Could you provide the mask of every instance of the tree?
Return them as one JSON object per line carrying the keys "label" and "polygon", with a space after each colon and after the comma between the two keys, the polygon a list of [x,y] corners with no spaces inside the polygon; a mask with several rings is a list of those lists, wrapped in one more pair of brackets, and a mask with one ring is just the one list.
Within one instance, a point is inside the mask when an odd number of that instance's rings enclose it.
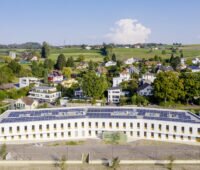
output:
{"label": "tree", "polygon": [[169,71],[170,72],[160,72],[157,76],[157,77],[154,82],[154,93],[155,99],[156,97],[159,102],[163,102],[164,100],[165,104],[167,101],[172,102],[174,102],[178,100],[178,99],[182,99],[184,96],[184,88],[183,81],[179,79],[178,73]]}
{"label": "tree", "polygon": [[32,74],[37,77],[43,77],[44,73],[44,67],[42,63],[38,64],[37,62],[33,61],[31,66]]}
{"label": "tree", "polygon": [[170,63],[174,70],[176,70],[178,66],[179,66],[181,62],[180,57],[176,56],[178,57],[172,57],[174,58],[170,59]]}
{"label": "tree", "polygon": [[115,54],[112,54],[112,61],[116,61],[115,62],[117,61],[116,56]]}
{"label": "tree", "polygon": [[0,151],[0,155],[3,160],[7,159],[6,158],[7,152],[7,148],[6,144],[3,144],[1,147]]}
{"label": "tree", "polygon": [[95,64],[91,59],[88,64],[88,69],[91,71],[95,70]]}
{"label": "tree", "polygon": [[66,165],[66,157],[67,156],[63,155],[60,160],[58,164],[58,166],[60,169],[61,170],[65,170],[67,168]]}
{"label": "tree", "polygon": [[60,54],[57,59],[56,66],[55,64],[56,69],[60,70],[64,69],[63,68],[66,64],[66,59],[64,55],[65,54]]}
{"label": "tree", "polygon": [[100,77],[95,74],[95,72],[91,71],[93,72],[87,72],[87,73],[83,75],[82,84],[82,86],[81,84],[84,94],[88,96],[88,97],[92,97],[94,99],[98,99],[102,97],[108,86],[107,82],[105,78],[106,77],[100,76]]}
{"label": "tree", "polygon": [[41,57],[44,58],[48,58],[50,54],[50,47],[47,42],[43,42],[43,44],[41,50]]}
{"label": "tree", "polygon": [[48,69],[45,69],[44,72],[44,83],[46,83],[47,85],[48,81]]}
{"label": "tree", "polygon": [[53,70],[54,66],[54,62],[50,59],[45,59],[44,64],[44,68],[45,68],[49,70]]}
{"label": "tree", "polygon": [[117,170],[120,166],[120,161],[118,157],[116,157],[111,160],[111,164],[110,168],[114,169],[112,170]]}
{"label": "tree", "polygon": [[0,75],[0,85],[6,83],[12,82],[13,78],[14,80],[14,75],[12,70],[8,67],[7,66],[3,66],[2,68],[1,66]]}
{"label": "tree", "polygon": [[8,64],[8,66],[13,72],[14,73],[18,75],[19,75],[20,71],[21,71],[22,67],[20,64],[13,60]]}
{"label": "tree", "polygon": [[80,55],[77,60],[79,62],[83,62],[85,59],[86,58],[82,55]]}
{"label": "tree", "polygon": [[66,64],[67,67],[74,67],[75,66],[73,57],[72,56],[68,58]]}
{"label": "tree", "polygon": [[70,78],[71,78],[72,71],[70,67],[63,67],[62,72],[65,77],[69,79]]}

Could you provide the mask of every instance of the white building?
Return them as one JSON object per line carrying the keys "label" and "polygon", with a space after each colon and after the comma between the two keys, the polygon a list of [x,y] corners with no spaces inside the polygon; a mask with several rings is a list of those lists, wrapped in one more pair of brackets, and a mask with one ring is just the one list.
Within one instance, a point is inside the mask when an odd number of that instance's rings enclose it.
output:
{"label": "white building", "polygon": [[86,46],[85,49],[87,50],[91,50],[92,47],[88,46]]}
{"label": "white building", "polygon": [[34,77],[23,77],[19,78],[19,88],[21,88],[29,86],[31,84],[39,84],[40,83],[38,78]]}
{"label": "white building", "polygon": [[143,74],[141,80],[144,82],[148,82],[153,83],[156,78],[156,76],[154,74],[150,73],[145,73],[147,74]]}
{"label": "white building", "polygon": [[107,102],[111,104],[111,103],[116,104],[120,102],[121,90],[119,87],[113,87],[109,89],[108,90],[108,97]]}
{"label": "white building", "polygon": [[132,64],[137,61],[133,58],[130,58],[124,61],[124,63],[128,65]]}
{"label": "white building", "polygon": [[150,84],[146,83],[142,85],[138,88],[137,93],[142,96],[152,96],[153,94],[153,88]]}
{"label": "white building", "polygon": [[112,61],[109,61],[105,63],[105,67],[114,66],[116,65],[116,62]]}
{"label": "white building", "polygon": [[188,69],[189,69],[193,72],[200,72],[200,66],[189,66]]}
{"label": "white building", "polygon": [[62,82],[63,80],[63,75],[58,71],[54,70],[52,73],[48,74],[48,81],[53,83]]}
{"label": "white building", "polygon": [[10,50],[9,55],[11,58],[11,59],[15,59],[16,57],[16,53],[11,51]]}
{"label": "white building", "polygon": [[139,140],[143,139],[168,142],[175,142],[180,143],[200,145],[200,117],[199,117],[188,111],[178,110],[172,110],[136,107],[82,107],[60,108],[43,109],[19,111],[8,110],[0,116],[0,143],[15,144],[26,142],[35,142],[65,140],[75,140],[98,139],[102,139],[102,135],[105,133],[120,132],[127,136],[127,141]]}
{"label": "white building", "polygon": [[40,101],[53,102],[57,100],[57,99],[61,97],[61,92],[59,91],[57,91],[56,87],[40,86],[38,87],[36,87],[32,89],[29,93],[29,97],[30,97],[34,99],[36,99]]}
{"label": "white building", "polygon": [[38,101],[28,97],[22,97],[24,98],[17,99],[12,107],[12,108],[16,110],[25,109],[33,109],[37,108],[38,104]]}
{"label": "white building", "polygon": [[122,72],[121,72],[119,77],[113,77],[113,87],[118,87],[121,83],[125,81],[129,81],[131,76],[130,75],[129,71],[125,70]]}
{"label": "white building", "polygon": [[200,59],[198,58],[196,58],[192,60],[192,63],[195,64],[195,65],[200,63]]}

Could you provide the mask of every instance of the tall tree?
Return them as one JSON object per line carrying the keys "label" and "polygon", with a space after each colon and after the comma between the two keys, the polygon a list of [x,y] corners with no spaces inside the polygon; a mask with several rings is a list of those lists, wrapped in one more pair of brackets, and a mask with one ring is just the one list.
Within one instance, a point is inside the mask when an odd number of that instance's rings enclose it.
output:
{"label": "tall tree", "polygon": [[72,56],[68,58],[66,64],[67,67],[74,67],[75,66],[73,57]]}
{"label": "tall tree", "polygon": [[13,73],[18,75],[20,72],[22,68],[22,66],[14,60],[12,60],[8,65],[8,66],[13,72]]}
{"label": "tall tree", "polygon": [[116,63],[117,59],[116,56],[113,52],[112,57],[112,61],[115,61]]}
{"label": "tall tree", "polygon": [[65,54],[60,54],[57,59],[56,66],[55,64],[56,69],[60,70],[64,69],[63,68],[66,64],[66,59],[64,55]]}
{"label": "tall tree", "polygon": [[50,54],[50,47],[47,42],[43,42],[43,44],[41,50],[41,57],[44,58],[48,58]]}
{"label": "tall tree", "polygon": [[54,64],[53,60],[49,59],[45,59],[44,64],[44,68],[49,69],[47,70],[52,70],[54,68]]}
{"label": "tall tree", "polygon": [[91,59],[88,64],[88,68],[90,71],[95,70],[95,64]]}
{"label": "tall tree", "polygon": [[107,81],[105,77],[101,76],[100,77],[95,74],[95,72],[91,71],[93,72],[89,72],[84,75],[82,81],[82,87],[83,91],[88,97],[92,97],[94,99],[98,99],[102,97],[108,86]]}
{"label": "tall tree", "polygon": [[63,67],[62,72],[65,77],[69,79],[70,78],[71,78],[72,71],[70,67]]}

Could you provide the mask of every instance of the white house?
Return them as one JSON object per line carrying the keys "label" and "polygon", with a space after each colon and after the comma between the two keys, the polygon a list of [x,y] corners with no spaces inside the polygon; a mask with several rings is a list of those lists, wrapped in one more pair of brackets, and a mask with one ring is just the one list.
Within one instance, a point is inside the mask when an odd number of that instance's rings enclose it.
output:
{"label": "white house", "polygon": [[114,66],[116,65],[116,62],[112,61],[109,61],[105,63],[105,67]]}
{"label": "white house", "polygon": [[141,80],[144,82],[148,82],[153,83],[156,78],[156,76],[154,74],[150,73],[145,73],[147,74],[143,74]]}
{"label": "white house", "polygon": [[130,80],[130,74],[128,70],[125,70],[120,73],[120,78],[124,79],[123,80],[123,81],[127,81]]}
{"label": "white house", "polygon": [[130,58],[124,61],[124,63],[128,65],[132,64],[137,61],[133,58]]}
{"label": "white house", "polygon": [[19,78],[19,87],[21,88],[29,86],[31,84],[39,84],[40,83],[38,78],[34,77],[23,77]]}
{"label": "white house", "polygon": [[138,88],[137,93],[142,96],[149,96],[153,95],[153,88],[150,84],[146,83],[142,85]]}
{"label": "white house", "polygon": [[85,49],[87,50],[91,50],[92,47],[88,46],[86,46]]}
{"label": "white house", "polygon": [[83,98],[84,97],[83,90],[79,88],[80,89],[76,89],[74,92],[74,96],[78,98]]}
{"label": "white house", "polygon": [[193,72],[200,72],[200,66],[189,66],[188,69],[189,69]]}
{"label": "white house", "polygon": [[99,107],[97,106],[93,107],[69,107],[28,110],[20,110],[16,112],[15,110],[8,110],[1,115],[0,116],[0,143],[13,144],[17,144],[25,142],[41,142],[45,141],[47,142],[54,141],[79,140],[96,139],[100,140],[105,133],[119,132],[126,136],[127,141],[144,140],[160,141],[167,142],[172,142],[193,145],[191,144],[200,145],[200,117],[186,110],[177,110],[136,107]]}
{"label": "white house", "polygon": [[63,80],[63,75],[58,71],[54,70],[52,73],[48,74],[48,81],[54,83],[58,82],[62,82]]}
{"label": "white house", "polygon": [[200,58],[196,58],[192,60],[192,63],[195,64],[199,64],[200,62]]}
{"label": "white house", "polygon": [[57,91],[56,87],[40,86],[38,87],[36,87],[32,89],[29,93],[29,97],[33,98],[34,99],[41,101],[49,102],[53,102],[57,100],[57,99],[61,97],[61,92],[59,91]]}
{"label": "white house", "polygon": [[120,84],[121,83],[123,82],[123,78],[119,77],[113,77],[113,87],[118,87]]}
{"label": "white house", "polygon": [[11,51],[10,50],[9,55],[11,58],[11,59],[15,59],[16,57],[16,53]]}
{"label": "white house", "polygon": [[111,103],[116,104],[118,104],[120,102],[121,90],[119,87],[113,87],[109,89],[108,90],[108,97],[107,102],[111,104]]}
{"label": "white house", "polygon": [[17,99],[12,107],[12,108],[16,110],[25,109],[33,109],[37,108],[38,104],[38,101],[33,99],[29,97],[22,97],[24,98]]}

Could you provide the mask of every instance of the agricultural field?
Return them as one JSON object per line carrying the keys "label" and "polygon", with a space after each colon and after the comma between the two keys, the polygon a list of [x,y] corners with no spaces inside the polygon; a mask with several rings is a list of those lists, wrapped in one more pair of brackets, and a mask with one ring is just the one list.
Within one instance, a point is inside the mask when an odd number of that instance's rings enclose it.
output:
{"label": "agricultural field", "polygon": [[[171,50],[167,49],[169,48],[168,46],[165,50],[165,53],[162,53],[163,49],[156,50],[152,50],[145,48],[139,48],[141,49],[133,48],[113,48],[112,52],[116,54],[118,60],[124,60],[131,57],[148,59],[153,57],[156,55],[161,57],[164,59],[169,58],[171,55]],[[92,60],[97,62],[101,62],[103,61],[103,57],[100,50],[96,49],[88,50],[76,47],[73,47],[69,48],[52,48],[51,51],[49,58],[55,61],[57,58],[59,54],[63,53],[66,57],[70,57],[71,55],[75,59],[82,55],[84,56],[86,61]],[[174,55],[180,55],[179,50],[182,50],[184,57],[189,58],[200,57],[200,44],[198,45],[182,45],[184,46],[178,48],[177,53]],[[9,51],[15,51],[18,55],[22,52],[27,50],[25,49],[0,49],[0,56],[7,56]]]}

